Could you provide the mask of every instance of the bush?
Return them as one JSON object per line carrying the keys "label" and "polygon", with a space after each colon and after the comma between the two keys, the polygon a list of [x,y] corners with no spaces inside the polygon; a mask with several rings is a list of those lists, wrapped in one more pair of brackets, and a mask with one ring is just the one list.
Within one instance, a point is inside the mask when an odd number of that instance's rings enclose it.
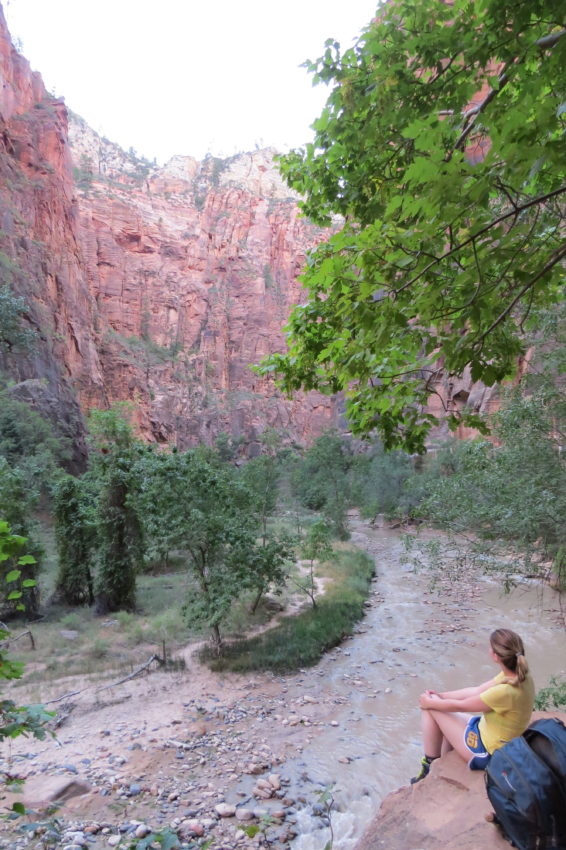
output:
{"label": "bush", "polygon": [[535,709],[544,711],[555,709],[566,709],[566,678],[551,677],[549,685],[538,692],[535,699]]}

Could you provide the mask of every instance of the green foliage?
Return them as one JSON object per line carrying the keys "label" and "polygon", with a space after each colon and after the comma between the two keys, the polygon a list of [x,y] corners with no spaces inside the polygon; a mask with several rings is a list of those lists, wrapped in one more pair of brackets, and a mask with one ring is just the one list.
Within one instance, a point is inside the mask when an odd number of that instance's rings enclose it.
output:
{"label": "green foliage", "polygon": [[237,438],[225,432],[220,432],[215,442],[215,448],[221,460],[228,462],[235,460],[243,441],[241,438]]}
{"label": "green foliage", "polygon": [[150,554],[162,558],[172,551],[186,552],[190,572],[195,582],[195,591],[188,600],[185,607],[189,621],[206,625],[210,629],[217,650],[222,644],[220,628],[236,598],[246,589],[261,593],[271,584],[283,582],[285,565],[291,545],[284,539],[264,539],[265,546],[260,546],[256,539],[258,521],[254,513],[256,495],[235,468],[221,461],[217,453],[205,450],[183,453],[159,454],[148,452],[139,460],[138,473],[141,484],[137,503],[139,512],[144,518]]}
{"label": "green foliage", "polygon": [[336,431],[328,431],[316,439],[300,461],[295,465],[292,476],[292,484],[294,492],[304,506],[316,511],[321,511],[331,527],[334,534],[340,539],[347,539],[348,535],[346,524],[346,510],[349,503],[349,478],[348,473],[352,464],[352,457],[348,446]]}
{"label": "green foliage", "polygon": [[135,444],[134,432],[129,420],[129,416],[132,412],[133,406],[130,402],[116,402],[107,409],[93,409],[90,413],[88,425],[92,446],[98,453],[93,459],[99,458],[104,466],[108,466],[108,463],[104,463],[104,458],[119,451],[129,451]]}
{"label": "green foliage", "polygon": [[78,167],[73,167],[73,176],[76,186],[83,190],[88,191],[92,186],[94,169],[90,157],[85,153],[83,153],[80,158]]}
{"label": "green foliage", "polygon": [[386,452],[378,440],[355,457],[352,473],[352,500],[359,508],[363,516],[373,518],[380,513],[389,518],[408,515],[419,501],[419,487],[415,475],[414,463],[411,457],[404,452],[396,451]]}
{"label": "green foliage", "polygon": [[283,618],[277,626],[253,638],[235,642],[224,648],[222,656],[218,657],[208,649],[203,652],[203,657],[214,670],[231,670],[237,672],[248,672],[253,670],[292,671],[317,663],[326,651],[340,643],[346,636],[351,634],[354,624],[362,617],[374,568],[373,562],[365,553],[355,550],[346,550],[335,553],[332,565],[326,565],[332,580],[316,608],[311,607],[296,616]]}
{"label": "green foliage", "polygon": [[[56,482],[62,474],[60,466],[69,456],[67,442],[56,436],[50,423],[39,415],[30,405],[13,398],[8,390],[0,390],[0,514],[10,525],[13,531],[28,538],[28,552],[35,557],[34,565],[27,568],[25,579],[35,579],[43,552],[38,540],[37,525],[33,515],[42,499],[47,504]],[[19,586],[23,593],[24,611],[29,618],[37,614],[39,598],[36,584],[26,588]],[[0,599],[6,596],[0,591]]]}
{"label": "green foliage", "polygon": [[[342,53],[336,41],[328,40],[323,58],[306,64],[315,80],[331,87],[327,104],[315,125],[314,142],[281,158],[281,169],[289,184],[304,197],[303,212],[318,224],[329,224],[333,214],[341,214],[345,225],[312,253],[302,279],[309,292],[308,301],[294,309],[288,325],[289,353],[264,360],[261,372],[278,374],[281,386],[290,393],[300,388],[346,393],[348,418],[354,431],[365,435],[377,428],[386,449],[398,447],[421,453],[434,417],[425,410],[438,368],[459,376],[469,366],[472,378],[489,386],[514,374],[518,356],[526,346],[521,332],[532,308],[554,305],[561,297],[566,160],[564,133],[566,122],[566,41],[563,4],[557,0],[508,4],[493,0],[456,0],[449,4],[431,0],[402,0],[386,4],[353,48]],[[451,428],[461,421],[484,430],[486,426],[471,409],[447,416]]]}
{"label": "green foliage", "polygon": [[[13,294],[11,289],[7,284],[0,286],[0,353],[5,353],[9,355],[18,351],[31,351],[36,339],[35,331],[23,323],[28,314],[28,307],[24,299]],[[9,279],[16,270],[7,256],[0,250],[0,273],[3,280]]]}
{"label": "green foliage", "polygon": [[79,480],[71,476],[67,476],[60,481],[55,493],[54,506],[55,529],[59,563],[59,571],[57,579],[57,589],[66,603],[71,605],[92,604],[94,600],[91,566],[96,539],[96,530],[92,509],[92,501],[87,500],[84,487]]}
{"label": "green foliage", "polygon": [[325,521],[317,521],[310,526],[306,536],[302,543],[301,552],[302,557],[310,562],[307,580],[300,579],[295,582],[300,589],[305,592],[311,601],[313,608],[317,608],[316,597],[316,586],[314,574],[314,561],[323,562],[329,560],[333,553],[331,541],[331,530]]}
{"label": "green foliage", "polygon": [[[15,563],[15,554],[5,549],[0,564],[0,605],[4,613],[13,614],[21,610],[28,618],[38,614],[39,596],[35,580],[38,568],[38,560],[42,554],[42,549],[38,542],[32,540],[28,546],[28,561],[22,565],[21,574],[7,586],[4,579],[13,571]],[[19,540],[28,539],[23,537],[34,526],[28,513],[36,503],[26,486],[25,478],[21,470],[11,468],[4,458],[0,457],[0,514],[5,520],[4,525],[9,525],[19,536]]]}
{"label": "green foliage", "polygon": [[[0,565],[2,569],[2,583],[7,582],[11,589],[8,595],[18,605],[22,604],[22,592],[17,589],[18,583],[28,587],[33,584],[33,580],[23,578],[27,566],[34,563],[33,557],[23,551],[27,540],[19,535],[13,534],[8,523],[0,520]],[[20,735],[31,736],[41,739],[47,735],[45,724],[51,719],[52,714],[45,712],[43,706],[17,706],[12,700],[0,699],[0,742],[8,738],[14,738]],[[20,678],[23,672],[23,666],[9,658],[2,642],[10,637],[6,629],[0,627],[0,679],[8,680]],[[11,569],[6,573],[6,566],[11,564]]]}
{"label": "green foliage", "polygon": [[247,462],[242,470],[242,478],[245,483],[252,493],[252,508],[261,528],[264,540],[267,535],[267,525],[268,519],[273,513],[277,504],[277,490],[280,472],[276,457],[272,454],[264,454]]}
{"label": "green foliage", "polygon": [[551,677],[549,685],[538,692],[535,699],[535,710],[544,711],[559,709],[566,709],[566,678]]}
{"label": "green foliage", "polygon": [[501,540],[524,554],[525,567],[531,570],[533,553],[537,552],[544,557],[566,544],[566,535],[563,519],[566,514],[566,462],[554,438],[554,423],[545,394],[540,392],[526,398],[515,392],[494,419],[494,429],[499,445],[483,440],[466,441],[448,448],[443,457],[445,474],[429,481],[419,512],[421,516],[448,527],[456,532],[470,530],[488,540]]}

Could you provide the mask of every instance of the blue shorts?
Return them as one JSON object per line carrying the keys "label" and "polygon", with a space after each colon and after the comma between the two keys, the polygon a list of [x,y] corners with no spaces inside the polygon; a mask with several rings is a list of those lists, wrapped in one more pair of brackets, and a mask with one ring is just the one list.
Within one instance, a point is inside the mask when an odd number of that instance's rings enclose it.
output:
{"label": "blue shorts", "polygon": [[473,770],[483,770],[487,765],[491,757],[482,741],[478,726],[481,719],[482,715],[475,715],[470,718],[467,724],[464,734],[464,742],[472,755],[468,763],[469,768]]}

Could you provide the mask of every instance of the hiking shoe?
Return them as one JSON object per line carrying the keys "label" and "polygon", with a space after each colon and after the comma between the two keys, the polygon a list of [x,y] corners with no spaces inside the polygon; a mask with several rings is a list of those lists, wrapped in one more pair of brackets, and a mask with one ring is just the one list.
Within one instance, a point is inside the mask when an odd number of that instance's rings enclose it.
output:
{"label": "hiking shoe", "polygon": [[429,774],[431,763],[433,759],[429,759],[427,756],[423,756],[421,762],[421,769],[419,773],[415,776],[411,778],[410,783],[412,785],[420,781],[425,778]]}

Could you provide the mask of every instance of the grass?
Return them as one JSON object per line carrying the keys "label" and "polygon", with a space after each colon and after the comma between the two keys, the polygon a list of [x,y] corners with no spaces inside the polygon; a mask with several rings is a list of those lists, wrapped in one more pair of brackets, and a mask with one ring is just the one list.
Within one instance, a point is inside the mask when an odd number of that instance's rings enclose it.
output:
{"label": "grass", "polygon": [[238,640],[226,646],[222,655],[218,658],[211,647],[205,646],[200,656],[214,671],[227,670],[235,672],[266,670],[277,672],[288,672],[317,663],[324,652],[340,643],[345,637],[351,634],[354,624],[362,617],[374,568],[373,561],[364,553],[351,547],[342,547],[336,551],[333,560],[325,565],[324,573],[328,583],[324,596],[319,597],[316,608],[311,607],[295,616],[283,618],[277,626],[253,638]]}
{"label": "grass", "polygon": [[[49,684],[63,677],[88,675],[110,672],[121,674],[130,672],[155,652],[161,655],[164,641],[169,655],[196,636],[195,630],[188,627],[181,611],[180,600],[185,599],[189,586],[186,570],[175,563],[175,572],[159,575],[142,575],[138,577],[137,598],[138,610],[134,614],[123,611],[104,617],[97,616],[92,608],[72,608],[60,603],[46,604],[44,618],[29,625],[36,644],[36,651],[29,649],[25,638],[11,646],[11,657],[26,664],[25,676],[13,686],[25,686],[33,682]],[[41,576],[44,599],[49,599],[49,590],[53,588],[56,565],[55,558],[44,560],[45,569]],[[47,533],[42,543],[51,544]],[[12,630],[16,634],[19,629],[14,623]],[[61,632],[75,632],[67,636]]]}

